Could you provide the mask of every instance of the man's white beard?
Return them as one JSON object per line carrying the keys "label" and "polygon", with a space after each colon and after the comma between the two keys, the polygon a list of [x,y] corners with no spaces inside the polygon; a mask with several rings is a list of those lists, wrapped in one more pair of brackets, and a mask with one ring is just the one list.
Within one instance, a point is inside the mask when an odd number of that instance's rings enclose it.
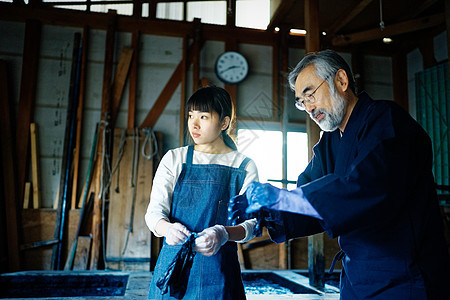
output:
{"label": "man's white beard", "polygon": [[[309,115],[318,125],[322,129],[320,130],[331,132],[337,129],[340,124],[342,123],[347,105],[347,102],[345,98],[341,96],[337,91],[331,98],[332,102],[332,107],[331,111],[325,110],[312,111]],[[324,117],[319,121],[315,118],[313,116],[319,113],[323,113]]]}

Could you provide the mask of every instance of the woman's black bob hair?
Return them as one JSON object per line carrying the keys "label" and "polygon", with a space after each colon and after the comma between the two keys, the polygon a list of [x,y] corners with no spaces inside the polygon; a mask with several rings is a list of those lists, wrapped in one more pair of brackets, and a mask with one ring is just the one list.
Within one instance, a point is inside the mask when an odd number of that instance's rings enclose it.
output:
{"label": "woman's black bob hair", "polygon": [[[199,89],[190,97],[186,103],[185,108],[185,116],[187,120],[190,111],[212,112],[216,112],[218,114],[220,123],[227,115],[230,119],[230,125],[232,117],[233,107],[230,95],[225,89],[215,86],[207,86]],[[236,145],[227,132],[228,128],[222,131],[222,136],[226,145],[232,149],[237,150]]]}

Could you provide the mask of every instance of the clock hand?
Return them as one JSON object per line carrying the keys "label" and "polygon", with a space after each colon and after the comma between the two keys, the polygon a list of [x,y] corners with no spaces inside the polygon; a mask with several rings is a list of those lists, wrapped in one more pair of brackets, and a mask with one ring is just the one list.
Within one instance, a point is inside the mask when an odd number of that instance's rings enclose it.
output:
{"label": "clock hand", "polygon": [[235,68],[239,68],[239,66],[231,66],[227,68],[228,69],[223,70],[220,72],[218,73],[221,74],[225,72]]}

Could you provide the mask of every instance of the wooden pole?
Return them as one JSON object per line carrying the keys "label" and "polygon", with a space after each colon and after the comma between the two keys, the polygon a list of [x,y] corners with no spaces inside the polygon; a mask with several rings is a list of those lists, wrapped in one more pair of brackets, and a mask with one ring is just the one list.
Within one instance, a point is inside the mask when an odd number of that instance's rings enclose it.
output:
{"label": "wooden pole", "polygon": [[[323,288],[325,283],[324,274],[324,240],[323,233],[321,233],[308,237],[308,257],[309,279],[310,284],[313,286]],[[312,52],[320,50],[319,14],[319,1],[315,0],[305,0],[305,28],[307,32],[306,37],[306,53]],[[312,147],[317,143],[320,137],[320,129],[308,116],[306,120],[308,140],[308,155],[310,160],[313,155]]]}
{"label": "wooden pole", "polygon": [[71,209],[76,209],[77,199],[78,180],[79,168],[79,164],[81,148],[81,142],[82,126],[84,103],[85,89],[86,77],[87,57],[89,28],[85,25],[83,32],[82,46],[81,63],[80,75],[79,94],[77,114],[77,125],[75,147],[74,151],[73,168],[73,181],[72,188]]}
{"label": "wooden pole", "polygon": [[92,250],[90,260],[90,269],[95,270],[99,269],[99,264],[101,252],[102,240],[102,204],[103,199],[101,193],[102,189],[101,176],[102,163],[103,159],[108,159],[107,157],[103,157],[104,148],[103,146],[105,134],[104,134],[107,129],[107,123],[110,119],[111,107],[111,92],[112,72],[114,53],[114,48],[116,24],[117,12],[111,9],[108,13],[108,22],[105,46],[105,57],[102,96],[102,108],[101,119],[106,126],[100,127],[98,139],[98,158],[97,158],[93,181],[95,185],[95,196],[93,208],[92,229]]}

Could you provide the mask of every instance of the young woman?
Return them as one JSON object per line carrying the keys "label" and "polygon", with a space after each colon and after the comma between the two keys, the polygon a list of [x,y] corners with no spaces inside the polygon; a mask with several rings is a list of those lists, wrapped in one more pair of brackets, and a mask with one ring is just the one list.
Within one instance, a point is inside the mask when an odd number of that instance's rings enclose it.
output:
{"label": "young woman", "polygon": [[237,246],[235,242],[245,242],[252,238],[256,220],[250,220],[236,226],[227,226],[228,212],[228,202],[231,197],[244,192],[250,183],[258,180],[257,168],[254,162],[237,151],[236,145],[227,133],[231,121],[232,111],[232,104],[229,94],[222,88],[212,86],[200,89],[191,96],[186,105],[189,133],[195,144],[171,150],[162,158],[153,182],[150,201],[145,218],[148,227],[158,237],[164,237],[164,242],[153,275],[148,299],[172,299],[169,293],[164,294],[156,285],[157,280],[162,276],[183,244],[192,233],[197,233],[194,250],[198,252],[194,257],[184,299],[246,299],[237,254]]}

